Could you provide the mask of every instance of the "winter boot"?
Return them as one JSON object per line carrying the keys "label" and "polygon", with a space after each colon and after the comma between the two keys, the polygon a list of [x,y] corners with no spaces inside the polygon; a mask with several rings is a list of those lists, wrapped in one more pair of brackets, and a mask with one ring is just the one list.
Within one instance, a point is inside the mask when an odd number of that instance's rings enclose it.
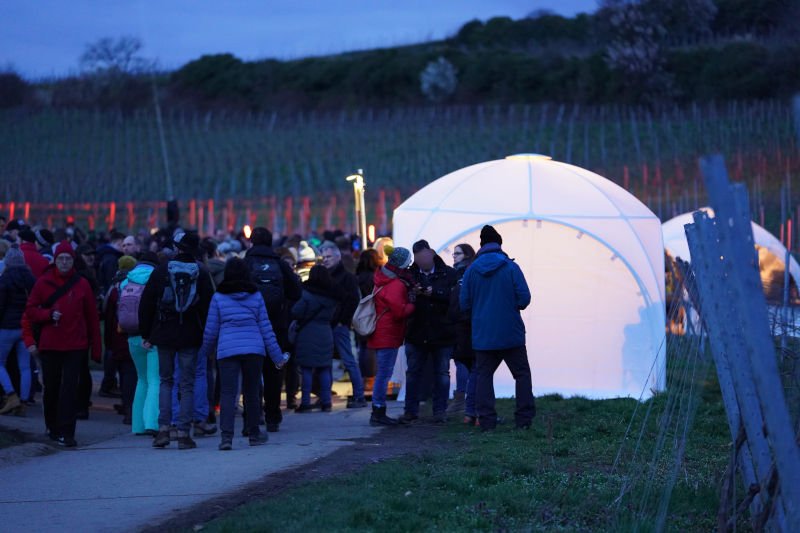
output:
{"label": "winter boot", "polygon": [[390,417],[386,415],[386,407],[381,407],[373,406],[370,422],[370,426],[394,426],[398,425],[398,420]]}
{"label": "winter boot", "polygon": [[215,434],[217,431],[217,426],[209,423],[205,421],[197,421],[193,423],[194,436],[195,438],[209,436]]}
{"label": "winter boot", "polygon": [[22,403],[17,393],[14,392],[8,395],[5,403],[0,410],[0,415],[4,414],[8,414],[17,409],[22,405]]}
{"label": "winter boot", "polygon": [[197,447],[196,443],[190,436],[188,431],[181,431],[179,430],[177,435],[178,449],[182,450],[185,449],[192,449]]}
{"label": "winter boot", "polygon": [[449,414],[455,414],[463,412],[465,407],[465,393],[463,392],[455,391],[453,399],[448,406],[446,412]]}
{"label": "winter boot", "polygon": [[169,427],[161,426],[154,440],[153,441],[152,446],[158,448],[164,448],[170,445],[170,432]]}

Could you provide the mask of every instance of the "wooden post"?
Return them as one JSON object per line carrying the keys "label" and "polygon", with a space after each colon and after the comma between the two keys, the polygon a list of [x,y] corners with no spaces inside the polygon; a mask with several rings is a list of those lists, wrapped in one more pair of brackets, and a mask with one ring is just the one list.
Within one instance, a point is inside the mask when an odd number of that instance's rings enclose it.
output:
{"label": "wooden post", "polygon": [[[740,184],[730,185],[722,156],[715,155],[701,158],[701,167],[716,216],[713,223],[703,220],[704,215],[695,215],[699,231],[709,228],[707,236],[715,239],[717,244],[710,258],[721,263],[723,275],[720,279],[727,289],[727,294],[717,294],[715,300],[726,307],[727,324],[737,328],[738,337],[734,342],[727,336],[721,340],[728,346],[728,356],[749,444],[759,446],[766,441],[778,473],[779,501],[785,512],[785,523],[777,513],[778,527],[790,531],[800,531],[800,455],[784,396],[768,321],[767,307],[758,270],[758,259],[755,250],[746,188]],[[760,450],[755,450],[756,468],[763,488],[767,480],[764,476]],[[753,402],[757,402],[761,416],[753,409]],[[764,425],[755,427],[761,417]]]}

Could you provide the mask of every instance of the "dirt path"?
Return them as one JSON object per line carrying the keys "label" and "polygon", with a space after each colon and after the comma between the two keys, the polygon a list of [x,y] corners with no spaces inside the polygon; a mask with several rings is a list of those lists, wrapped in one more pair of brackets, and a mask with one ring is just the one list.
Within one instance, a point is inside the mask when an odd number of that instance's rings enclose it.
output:
{"label": "dirt path", "polygon": [[442,426],[419,424],[410,427],[386,428],[370,438],[348,439],[356,444],[337,449],[330,454],[307,464],[267,475],[263,479],[253,483],[231,494],[211,499],[187,509],[169,520],[144,530],[148,533],[154,533],[168,531],[183,531],[208,522],[246,503],[282,494],[286,491],[312,482],[353,473],[367,466],[389,459],[406,455],[415,455],[419,453],[452,446],[451,442],[445,443],[440,437]]}

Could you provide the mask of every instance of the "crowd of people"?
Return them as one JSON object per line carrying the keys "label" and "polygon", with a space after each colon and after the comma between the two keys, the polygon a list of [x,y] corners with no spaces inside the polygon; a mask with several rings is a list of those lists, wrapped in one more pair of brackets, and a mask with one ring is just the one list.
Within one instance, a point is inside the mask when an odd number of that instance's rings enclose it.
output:
{"label": "crowd of people", "polygon": [[[384,237],[360,253],[351,237],[339,231],[309,237],[289,236],[275,242],[269,229],[256,226],[249,235],[220,233],[204,238],[175,224],[151,234],[86,234],[71,224],[53,231],[0,217],[0,386],[4,396],[0,414],[23,416],[41,390],[46,434],[63,447],[76,447],[76,420],[89,418],[92,390],[89,358],[104,367],[98,395],[121,399],[115,407],[134,434],[152,437],[152,447],[195,448],[196,437],[216,434],[219,421],[220,450],[232,449],[235,413],[242,397],[243,432],[252,447],[267,442],[269,432],[278,432],[285,413],[331,412],[334,357],[338,356],[353,388],[345,407],[353,409],[372,407],[370,425],[383,426],[414,424],[420,420],[420,402],[430,398],[435,424],[456,415],[488,432],[497,425],[492,375],[503,360],[516,380],[515,427],[529,428],[535,409],[521,312],[532,299],[521,269],[502,250],[502,237],[489,225],[481,230],[479,251],[465,242],[454,247],[451,267],[422,239],[407,250]],[[407,359],[404,413],[396,419],[386,413],[389,383],[402,345]],[[450,359],[456,362],[456,389],[450,398]]]}

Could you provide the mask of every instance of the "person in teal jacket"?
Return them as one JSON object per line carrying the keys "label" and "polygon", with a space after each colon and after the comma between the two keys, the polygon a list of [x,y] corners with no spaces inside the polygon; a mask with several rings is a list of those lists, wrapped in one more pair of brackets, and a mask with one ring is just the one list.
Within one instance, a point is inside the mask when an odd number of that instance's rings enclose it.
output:
{"label": "person in teal jacket", "polygon": [[[159,400],[159,392],[160,380],[157,348],[153,345],[148,349],[143,346],[141,335],[134,331],[129,333],[128,341],[129,350],[135,366],[138,378],[131,413],[132,432],[137,435],[149,435],[154,437],[158,430]],[[120,284],[120,295],[129,283],[145,286],[158,262],[158,257],[152,252],[145,252],[137,264]]]}
{"label": "person in teal jacket", "polygon": [[514,377],[516,403],[515,420],[517,428],[524,429],[529,428],[535,413],[531,373],[525,342],[525,326],[520,314],[531,302],[531,294],[521,269],[501,248],[502,238],[492,226],[487,225],[482,228],[480,235],[480,248],[473,263],[469,266],[463,276],[460,300],[461,310],[471,312],[472,342],[476,358],[476,404],[479,423],[483,431],[493,430],[497,422],[493,376],[501,362],[505,362]]}

